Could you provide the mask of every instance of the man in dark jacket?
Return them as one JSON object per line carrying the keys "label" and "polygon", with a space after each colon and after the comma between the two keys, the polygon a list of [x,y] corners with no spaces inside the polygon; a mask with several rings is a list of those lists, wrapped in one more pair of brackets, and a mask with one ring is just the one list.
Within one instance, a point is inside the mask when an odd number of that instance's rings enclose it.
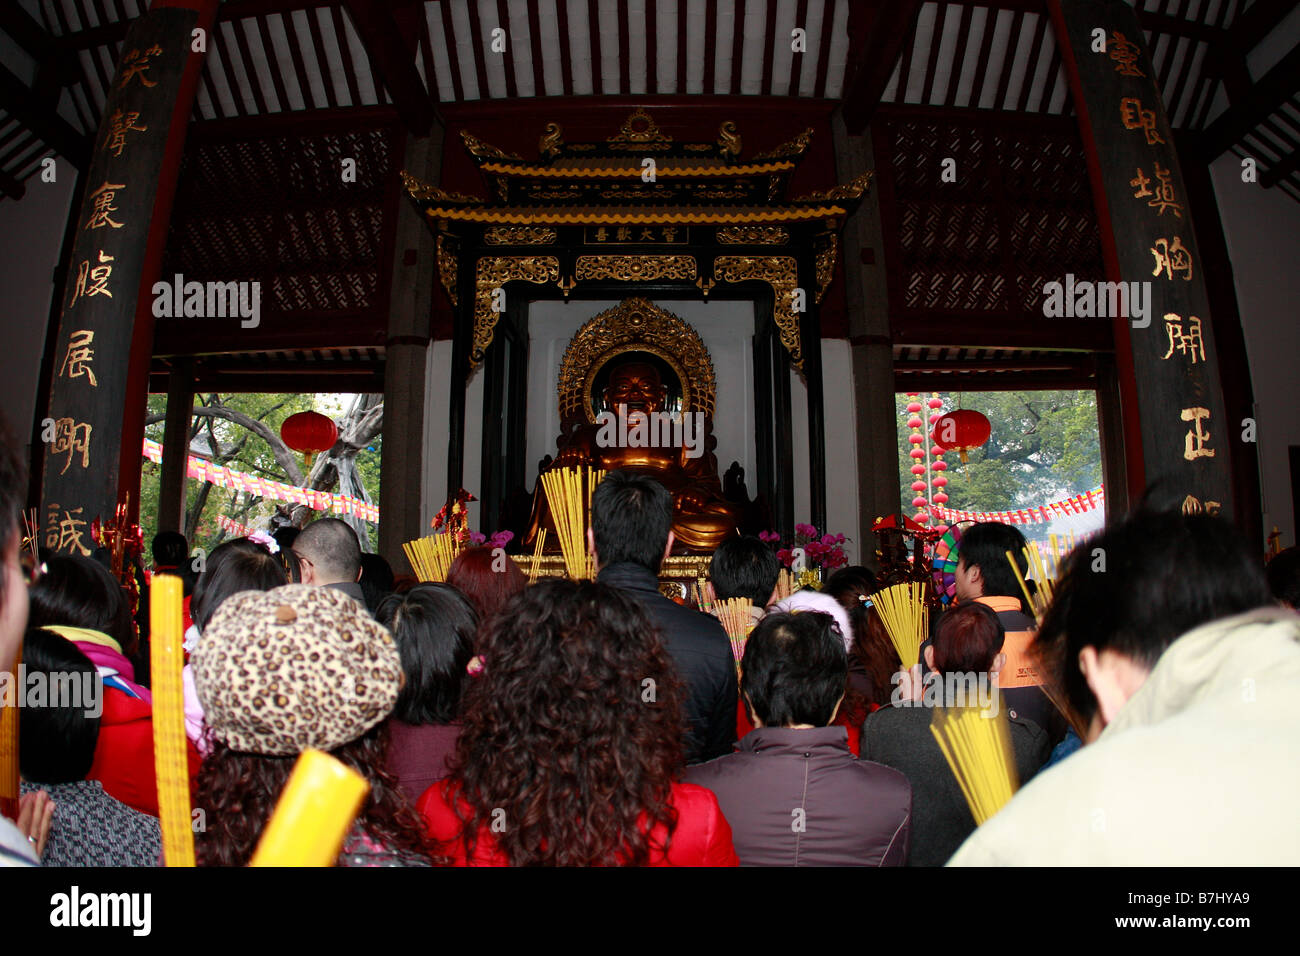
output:
{"label": "man in dark jacket", "polygon": [[733,843],[742,865],[902,866],[908,858],[911,822],[911,788],[904,774],[884,766],[856,759],[848,747],[846,728],[830,726],[844,695],[849,670],[843,642],[830,615],[806,612],[768,614],[749,637],[744,657],[741,690],[756,728],[743,738],[738,752],[689,769],[685,780],[712,789],[732,829]]}
{"label": "man in dark jacket", "polygon": [[[923,652],[930,670],[928,692],[921,698],[882,708],[869,716],[862,727],[860,750],[862,757],[902,771],[912,785],[914,812],[910,866],[943,866],[977,826],[958,782],[931,730],[936,707],[984,706],[986,716],[997,720],[1005,702],[998,699],[994,676],[1006,664],[1002,651],[1004,636],[998,613],[983,603],[974,601],[956,606],[942,616],[933,644]],[[1035,722],[1012,714],[1008,708],[1006,715],[1019,784],[1027,784],[1046,760],[1051,750],[1047,735]]]}
{"label": "man in dark jacket", "polygon": [[671,531],[672,498],[664,487],[650,478],[623,470],[609,473],[593,493],[589,544],[595,553],[599,581],[625,591],[639,599],[660,630],[665,647],[673,659],[686,690],[683,707],[690,726],[686,740],[686,762],[693,763],[730,753],[735,741],[737,691],[734,660],[727,634],[715,618],[672,602],[658,591],[658,570],[674,543]]}

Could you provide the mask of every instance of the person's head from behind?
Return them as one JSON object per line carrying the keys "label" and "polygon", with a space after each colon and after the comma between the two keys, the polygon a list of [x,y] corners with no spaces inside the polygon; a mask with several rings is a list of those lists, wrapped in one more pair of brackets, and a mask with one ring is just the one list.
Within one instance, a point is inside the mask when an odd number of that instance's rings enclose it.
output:
{"label": "person's head from behind", "polygon": [[392,567],[385,558],[378,554],[364,553],[360,556],[361,574],[358,582],[362,590],[367,608],[374,613],[381,602],[393,592],[395,579]]}
{"label": "person's head from behind", "polygon": [[[1084,723],[1092,722],[1090,737],[1101,731],[1140,688],[1165,651],[1177,638],[1202,625],[1272,603],[1263,569],[1254,551],[1230,522],[1215,516],[1143,511],[1076,547],[1067,557],[1035,642],[1035,649],[1058,678],[1069,706]],[[1095,559],[1104,554],[1104,566]]]}
{"label": "person's head from behind", "polygon": [[716,549],[710,563],[710,579],[717,597],[722,600],[743,597],[752,605],[762,609],[771,603],[780,569],[780,564],[775,554],[764,542],[753,536],[727,538]]}
{"label": "person's head from behind", "polygon": [[657,573],[673,542],[672,527],[673,499],[664,486],[649,477],[632,472],[619,470],[608,473],[595,490],[592,500],[589,540],[600,568],[622,562],[632,563]]}
{"label": "person's head from behind", "polygon": [[470,601],[482,622],[486,623],[505,606],[508,601],[527,587],[527,579],[514,561],[497,549],[487,546],[480,546],[463,550],[453,561],[448,572],[446,583],[455,588]]}
{"label": "person's head from behind", "polygon": [[288,583],[286,570],[278,558],[260,545],[244,536],[223,543],[215,548],[207,558],[204,570],[196,583],[190,606],[191,615],[198,630],[202,634],[218,607],[231,595],[244,591],[267,591]]}
{"label": "person's head from behind", "polygon": [[996,522],[984,522],[972,526],[963,533],[958,546],[958,564],[955,575],[957,602],[966,602],[981,597],[1004,596],[1021,597],[1021,588],[1006,555],[1008,551],[1012,553],[1022,574],[1028,574],[1028,563],[1023,553],[1026,542],[1022,533],[1012,526]]}
{"label": "person's head from behind", "polygon": [[[481,637],[482,674],[469,683],[455,765],[454,790],[470,807],[465,829],[471,854],[479,832],[489,832],[513,865],[644,864],[650,851],[647,832],[658,823],[672,828],[671,783],[683,767],[684,724],[675,667],[643,606],[617,589],[597,582],[548,578],[516,596]],[[509,824],[502,833],[492,826],[501,810]]]}
{"label": "person's head from behind", "polygon": [[853,636],[853,643],[849,651],[851,659],[856,659],[870,680],[872,687],[869,702],[882,706],[890,702],[892,696],[893,676],[901,666],[897,652],[879,615],[874,608],[874,595],[879,586],[876,575],[867,567],[859,565],[842,568],[833,573],[823,587],[821,593],[835,599],[847,612]]}
{"label": "person's head from behind", "polygon": [[1266,567],[1266,575],[1271,592],[1277,601],[1290,608],[1300,610],[1300,547],[1293,546],[1280,552],[1271,559]]}
{"label": "person's head from behind", "polygon": [[927,668],[941,675],[948,674],[976,675],[985,673],[995,674],[1001,671],[1006,659],[1001,651],[1005,636],[1005,630],[994,611],[984,604],[967,603],[950,608],[940,618],[933,642],[924,649]]}
{"label": "person's head from behind", "polygon": [[20,517],[28,482],[27,470],[19,453],[23,446],[17,441],[4,416],[0,412],[0,671],[10,667],[21,642],[27,623],[28,609],[27,576],[22,569]]}
{"label": "person's head from behind", "polygon": [[855,636],[849,615],[840,602],[825,593],[810,589],[804,587],[771,606],[773,611],[788,612],[814,612],[830,616],[834,623],[834,631],[842,642],[846,655],[853,646]]}
{"label": "person's head from behind", "polygon": [[292,549],[298,560],[302,583],[311,586],[358,582],[361,571],[361,549],[356,533],[347,523],[335,518],[320,518],[306,526],[295,539]]}
{"label": "person's head from behind", "polygon": [[386,738],[381,725],[396,703],[402,678],[400,657],[392,636],[353,599],[333,589],[286,585],[265,592],[247,591],[232,595],[217,608],[191,658],[196,691],[203,710],[210,749],[200,769],[194,804],[204,810],[209,824],[195,842],[201,865],[245,865],[298,758],[308,748],[328,752],[363,776],[371,788],[356,823],[373,841],[422,853],[419,825],[385,769]]}
{"label": "person's head from behind", "polygon": [[135,635],[127,599],[119,583],[108,569],[94,560],[76,555],[52,555],[45,561],[46,571],[30,591],[31,607],[28,624],[34,628],[58,626],[88,629],[107,635],[118,643],[123,653],[129,656],[134,652]]}
{"label": "person's head from behind", "polygon": [[184,535],[178,532],[165,531],[157,533],[152,540],[151,549],[155,569],[162,568],[175,569],[185,564],[188,556],[188,544]]}
{"label": "person's head from behind", "polygon": [[810,728],[828,726],[834,719],[845,694],[848,675],[848,666],[842,638],[832,617],[827,614],[806,611],[795,613],[774,611],[766,616],[749,636],[742,661],[740,689],[756,728]]}
{"label": "person's head from behind", "polygon": [[393,633],[400,653],[405,680],[393,713],[394,718],[410,725],[450,724],[460,716],[463,690],[467,677],[466,669],[472,657],[478,618],[473,607],[459,591],[447,584],[420,584],[401,594],[389,595],[378,607],[375,617]]}
{"label": "person's head from behind", "polygon": [[66,688],[69,692],[67,696],[52,693],[45,706],[24,707],[19,724],[20,752],[20,771],[23,779],[33,783],[56,785],[84,780],[91,770],[99,734],[103,689],[95,666],[74,644],[54,632],[37,628],[28,630],[23,642],[23,663],[28,681],[36,674],[42,675],[48,688]]}

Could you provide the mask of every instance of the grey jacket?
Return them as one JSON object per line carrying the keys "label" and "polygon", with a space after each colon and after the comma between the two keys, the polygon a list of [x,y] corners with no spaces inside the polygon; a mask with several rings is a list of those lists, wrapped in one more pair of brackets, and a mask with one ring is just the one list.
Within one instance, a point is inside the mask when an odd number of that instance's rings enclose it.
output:
{"label": "grey jacket", "polygon": [[911,787],[902,773],[878,764],[858,760],[848,748],[846,731],[842,726],[810,729],[761,728],[752,731],[740,741],[738,752],[687,769],[686,781],[712,789],[731,827],[735,849],[742,865],[791,866],[901,866],[907,861],[911,822]]}

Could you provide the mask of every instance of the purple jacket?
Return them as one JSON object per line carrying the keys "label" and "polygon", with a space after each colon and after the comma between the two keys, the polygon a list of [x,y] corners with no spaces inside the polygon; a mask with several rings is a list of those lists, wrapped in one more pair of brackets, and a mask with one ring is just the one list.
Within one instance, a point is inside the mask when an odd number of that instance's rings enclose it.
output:
{"label": "purple jacket", "polygon": [[387,762],[389,771],[398,777],[400,788],[414,804],[428,788],[448,775],[447,760],[454,754],[461,727],[457,724],[444,725],[438,724],[414,726],[392,718],[389,724],[390,739]]}
{"label": "purple jacket", "polygon": [[911,815],[911,787],[904,774],[879,764],[858,760],[848,748],[846,730],[840,726],[809,729],[762,728],[751,731],[740,741],[738,752],[687,769],[686,781],[712,789],[732,829],[734,845],[742,865],[791,866],[900,866],[906,863],[910,839]]}

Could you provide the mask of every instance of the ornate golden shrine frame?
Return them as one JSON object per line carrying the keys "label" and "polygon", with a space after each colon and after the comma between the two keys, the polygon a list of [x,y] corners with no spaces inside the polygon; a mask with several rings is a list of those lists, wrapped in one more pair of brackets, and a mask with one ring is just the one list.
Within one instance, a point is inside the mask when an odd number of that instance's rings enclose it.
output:
{"label": "ornate golden shrine frame", "polygon": [[[473,343],[470,356],[470,371],[477,367],[492,342],[499,313],[492,310],[494,290],[513,280],[545,284],[553,282],[568,292],[579,281],[601,280],[640,281],[668,278],[688,281],[699,274],[694,256],[680,254],[579,256],[575,264],[575,276],[566,284],[561,278],[558,256],[484,256],[477,259]],[[774,293],[773,314],[781,343],[790,354],[793,367],[803,373],[799,312],[794,309],[794,293],[798,286],[797,259],[792,256],[721,255],[713,259],[714,281],[739,282],[755,280],[769,283]],[[834,267],[835,248],[833,243],[819,253],[816,301],[820,301]],[[439,269],[446,287],[448,275],[455,267],[455,252],[439,243]],[[455,304],[451,286],[447,291]]]}
{"label": "ornate golden shrine frame", "polygon": [[681,318],[641,297],[632,297],[588,320],[573,336],[563,356],[557,386],[561,422],[583,421],[595,422],[591,390],[598,371],[613,357],[631,351],[644,351],[657,355],[671,366],[681,382],[683,412],[702,412],[711,419],[715,409],[716,383],[711,357],[697,331]]}
{"label": "ornate golden shrine frame", "polygon": [[496,256],[478,258],[476,267],[473,342],[470,355],[471,370],[479,364],[493,339],[499,313],[493,309],[494,291],[510,281],[527,281],[537,284],[558,283],[560,278],[559,258],[554,256]]}

